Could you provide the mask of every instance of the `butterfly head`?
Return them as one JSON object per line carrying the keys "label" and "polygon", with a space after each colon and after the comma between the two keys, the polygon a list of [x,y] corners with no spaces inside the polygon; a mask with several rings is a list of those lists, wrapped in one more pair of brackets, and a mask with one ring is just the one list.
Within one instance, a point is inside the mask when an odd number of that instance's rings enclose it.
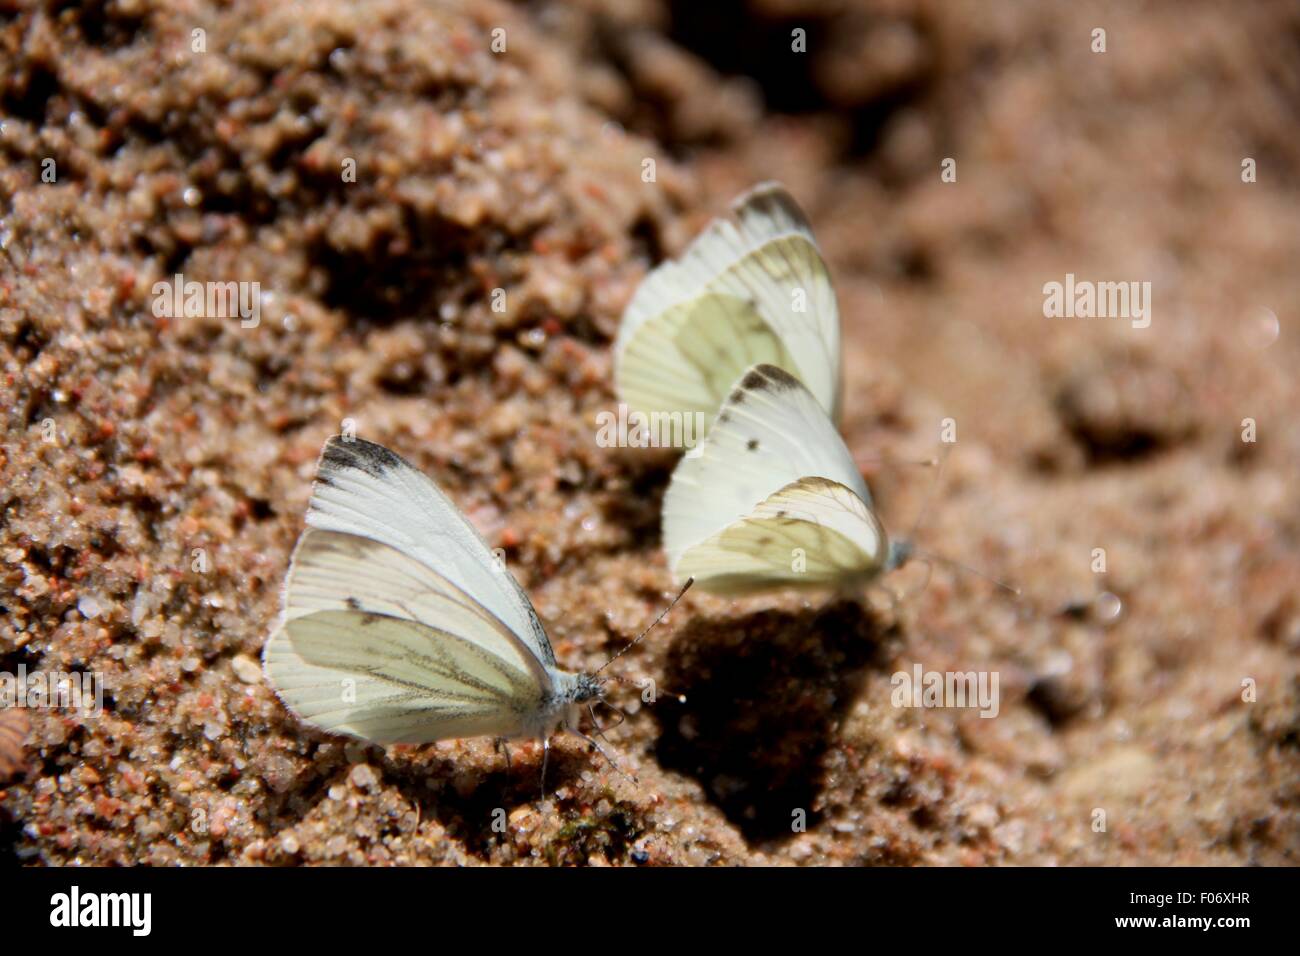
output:
{"label": "butterfly head", "polygon": [[914,553],[914,547],[912,541],[907,539],[890,540],[885,568],[886,571],[892,571],[902,566],[910,560]]}
{"label": "butterfly head", "polygon": [[583,673],[577,675],[572,690],[572,702],[576,704],[586,703],[603,700],[605,696],[605,679],[596,677],[592,674]]}

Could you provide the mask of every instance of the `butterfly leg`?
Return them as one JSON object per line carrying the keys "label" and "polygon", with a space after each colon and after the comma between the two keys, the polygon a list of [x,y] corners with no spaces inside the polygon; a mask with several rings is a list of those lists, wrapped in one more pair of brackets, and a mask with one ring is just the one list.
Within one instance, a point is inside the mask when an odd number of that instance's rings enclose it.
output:
{"label": "butterfly leg", "polygon": [[494,739],[494,750],[498,753],[504,753],[507,770],[507,774],[511,773],[512,767],[510,752],[506,738],[499,737]]}
{"label": "butterfly leg", "polygon": [[[603,699],[599,702],[616,713],[618,717],[617,721],[613,724],[601,728],[601,730],[611,729],[619,726],[627,720],[627,714],[607,700]],[[593,723],[596,720],[593,707],[591,712]],[[601,732],[601,738],[608,740],[607,736]]]}
{"label": "butterfly leg", "polygon": [[639,784],[638,780],[621,769],[595,739],[583,733],[579,730],[573,730],[593,747],[594,747],[613,769],[626,779],[635,784]]}
{"label": "butterfly leg", "polygon": [[[896,617],[899,615],[904,596],[896,590],[885,585],[874,582],[869,587],[870,590],[876,593],[885,595],[889,602],[889,613]],[[879,604],[874,605],[879,610]]]}
{"label": "butterfly leg", "polygon": [[890,611],[895,616],[899,615],[902,605],[925,592],[929,585],[933,574],[933,566],[930,560],[922,557],[914,561],[924,566],[925,574],[920,584],[905,591],[875,581],[869,586],[873,589],[883,593],[890,599]]}
{"label": "butterfly leg", "polygon": [[546,797],[545,783],[547,766],[549,758],[550,742],[550,738],[548,737],[543,740],[543,760],[541,774],[541,799],[544,801]]}
{"label": "butterfly leg", "polygon": [[604,728],[599,724],[594,711],[594,706],[589,703],[588,708],[589,712],[596,735],[607,742],[610,741],[604,732]]}

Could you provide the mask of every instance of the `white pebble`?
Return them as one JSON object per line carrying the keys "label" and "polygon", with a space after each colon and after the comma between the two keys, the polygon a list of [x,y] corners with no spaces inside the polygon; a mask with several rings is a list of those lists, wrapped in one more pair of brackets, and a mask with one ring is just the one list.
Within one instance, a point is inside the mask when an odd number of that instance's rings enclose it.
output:
{"label": "white pebble", "polygon": [[246,654],[238,654],[231,660],[231,667],[236,677],[245,684],[259,684],[263,678],[262,668],[258,662]]}
{"label": "white pebble", "polygon": [[77,606],[78,610],[83,617],[88,620],[95,618],[106,609],[94,595],[89,594],[80,596]]}

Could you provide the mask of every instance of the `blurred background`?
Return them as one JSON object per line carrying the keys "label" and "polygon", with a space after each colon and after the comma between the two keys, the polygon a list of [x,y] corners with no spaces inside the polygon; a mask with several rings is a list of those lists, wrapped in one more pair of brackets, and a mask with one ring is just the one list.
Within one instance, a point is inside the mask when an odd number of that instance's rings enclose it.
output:
{"label": "blurred background", "polygon": [[[94,720],[47,711],[0,714],[0,858],[23,863],[408,863],[1293,864],[1300,779],[1296,315],[1300,294],[1300,10],[1291,4],[941,2],[934,0],[506,3],[408,0],[214,3],[0,3],[0,399],[6,431],[0,461],[0,668],[103,674],[106,714]],[[679,250],[739,192],[765,178],[781,179],[806,209],[836,282],[845,334],[844,437],[865,464],[889,527],[907,528],[933,487],[934,473],[879,461],[933,456],[946,417],[959,436],[921,543],[1019,585],[1020,601],[945,569],[894,614],[826,596],[772,595],[732,602],[694,594],[626,664],[689,698],[639,709],[613,736],[643,784],[633,788],[566,742],[555,796],[538,804],[528,748],[511,775],[484,741],[387,752],[309,734],[284,714],[256,667],[323,440],[349,422],[430,472],[510,561],[568,667],[594,666],[648,621],[671,584],[658,547],[658,510],[672,457],[595,446],[595,415],[614,406],[609,349],[623,306],[646,271]],[[1000,716],[891,708],[890,674],[914,665],[1001,674]],[[1150,282],[1152,321],[1044,317],[1045,283]],[[257,282],[259,319],[159,315],[154,285],[178,275],[202,282]],[[495,835],[485,822],[504,799],[512,831]]]}

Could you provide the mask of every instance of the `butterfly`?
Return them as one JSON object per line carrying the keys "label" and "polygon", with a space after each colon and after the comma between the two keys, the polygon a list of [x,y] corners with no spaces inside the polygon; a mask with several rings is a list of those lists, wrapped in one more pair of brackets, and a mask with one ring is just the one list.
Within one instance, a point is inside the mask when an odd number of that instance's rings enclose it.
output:
{"label": "butterfly", "polygon": [[335,437],[327,441],[319,461],[304,531],[293,554],[284,589],[282,617],[263,650],[264,671],[282,702],[300,719],[321,729],[379,743],[422,743],[461,737],[530,738],[544,741],[543,789],[551,736],[562,729],[577,733],[609,760],[598,743],[578,728],[581,710],[605,699],[605,678],[560,669],[541,622],[523,590],[460,511],[429,478],[388,448],[362,439]]}
{"label": "butterfly", "polygon": [[747,370],[723,403],[704,441],[681,459],[672,476],[663,504],[662,532],[670,567],[677,578],[692,577],[699,588],[716,593],[738,594],[779,587],[832,587],[849,590],[905,563],[913,552],[908,541],[890,541],[873,507],[871,495],[851,455],[821,403],[798,379],[779,367],[761,363]]}
{"label": "butterfly", "polygon": [[805,216],[782,185],[768,181],[740,196],[732,205],[734,220],[715,219],[676,261],[662,263],[643,280],[623,314],[614,352],[616,389],[622,403],[642,414],[698,413],[710,421],[738,379],[752,365],[769,363],[801,379],[825,413],[838,422],[840,395],[840,333],[838,307],[830,277]]}

